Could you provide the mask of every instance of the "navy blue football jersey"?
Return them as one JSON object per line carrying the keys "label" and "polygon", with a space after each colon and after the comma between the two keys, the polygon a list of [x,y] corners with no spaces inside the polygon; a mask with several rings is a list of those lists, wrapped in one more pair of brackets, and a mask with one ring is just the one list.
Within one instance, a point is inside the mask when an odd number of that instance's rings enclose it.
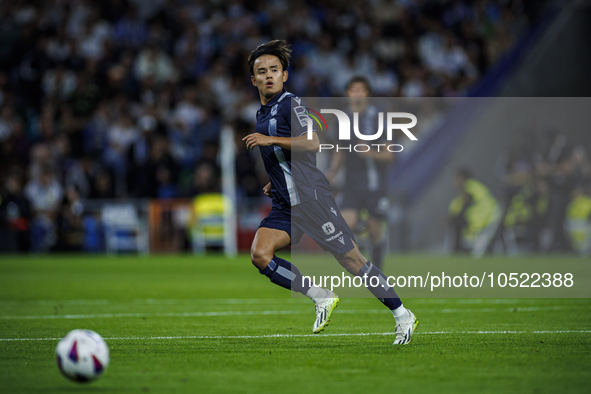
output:
{"label": "navy blue football jersey", "polygon": [[[271,185],[273,208],[288,210],[293,206],[312,200],[316,200],[318,195],[331,195],[330,186],[324,174],[316,166],[316,153],[291,151],[277,146],[259,147],[260,150]],[[265,135],[291,138],[306,135],[308,118],[307,109],[304,102],[298,97],[284,89],[266,104],[261,106],[257,113],[256,132]]]}
{"label": "navy blue football jersey", "polygon": [[[354,152],[343,151],[345,170],[345,191],[357,191],[362,193],[365,191],[377,191],[384,192],[387,188],[387,178],[390,166],[390,163],[378,161],[370,157]],[[378,110],[375,106],[369,105],[365,111],[359,114],[358,124],[360,133],[366,135],[375,134],[379,127],[379,121]],[[387,144],[391,143],[387,139],[385,125],[383,125],[383,131],[382,135],[377,141],[366,141],[359,139],[351,130],[351,145],[364,144]],[[346,111],[352,121],[354,116],[350,111]],[[386,146],[382,146],[380,150],[385,150]]]}

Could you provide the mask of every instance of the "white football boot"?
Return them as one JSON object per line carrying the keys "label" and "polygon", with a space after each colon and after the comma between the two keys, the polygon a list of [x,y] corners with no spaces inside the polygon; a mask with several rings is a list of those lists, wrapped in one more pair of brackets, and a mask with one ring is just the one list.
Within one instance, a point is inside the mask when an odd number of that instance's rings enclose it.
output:
{"label": "white football boot", "polygon": [[418,319],[415,316],[410,310],[407,310],[408,314],[407,318],[396,324],[395,329],[396,338],[392,345],[402,345],[407,344],[411,342],[412,336],[417,327],[419,323]]}
{"label": "white football boot", "polygon": [[313,326],[313,333],[316,334],[321,332],[328,325],[332,311],[337,307],[337,305],[340,301],[339,297],[335,294],[329,291],[330,295],[329,298],[321,298],[315,299],[316,316],[316,320]]}

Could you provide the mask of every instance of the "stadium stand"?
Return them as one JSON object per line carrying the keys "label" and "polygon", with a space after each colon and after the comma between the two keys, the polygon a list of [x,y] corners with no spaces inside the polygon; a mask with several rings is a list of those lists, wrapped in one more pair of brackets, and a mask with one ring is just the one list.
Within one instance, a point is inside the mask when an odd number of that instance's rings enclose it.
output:
{"label": "stadium stand", "polygon": [[[71,242],[64,242],[64,236],[86,228],[80,203],[89,199],[193,197],[199,193],[220,192],[220,171],[216,156],[221,125],[234,124],[236,130],[250,130],[258,104],[255,90],[250,85],[246,56],[253,47],[272,38],[286,38],[294,45],[289,88],[304,96],[341,95],[345,82],[354,74],[371,75],[377,96],[464,96],[534,23],[546,2],[529,0],[419,1],[278,1],[269,3],[245,1],[135,0],[50,0],[46,1],[18,0],[0,4],[0,179],[1,183],[0,228],[12,234],[4,249],[44,251],[82,249],[86,242],[70,236]],[[250,181],[238,180],[238,203],[247,204],[247,199],[262,198],[263,176],[260,172],[244,174]],[[247,172],[244,163],[257,164],[251,152],[238,151],[237,173]]]}

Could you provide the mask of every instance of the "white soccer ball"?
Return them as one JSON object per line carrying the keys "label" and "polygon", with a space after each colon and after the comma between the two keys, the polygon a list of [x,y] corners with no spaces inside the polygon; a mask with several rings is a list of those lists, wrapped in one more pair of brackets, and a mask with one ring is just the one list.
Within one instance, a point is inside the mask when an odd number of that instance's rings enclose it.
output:
{"label": "white soccer ball", "polygon": [[59,369],[63,375],[72,380],[78,382],[88,382],[96,379],[101,376],[108,366],[109,360],[109,351],[106,343],[100,335],[90,330],[77,329],[68,333],[58,344],[56,350],[56,359]]}

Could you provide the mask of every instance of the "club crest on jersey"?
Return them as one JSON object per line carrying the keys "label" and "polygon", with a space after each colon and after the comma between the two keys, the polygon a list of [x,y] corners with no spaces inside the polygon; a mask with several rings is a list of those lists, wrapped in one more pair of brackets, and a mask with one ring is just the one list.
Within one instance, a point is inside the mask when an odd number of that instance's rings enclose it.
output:
{"label": "club crest on jersey", "polygon": [[271,112],[271,116],[275,116],[277,114],[278,108],[278,104],[276,104],[272,107]]}

